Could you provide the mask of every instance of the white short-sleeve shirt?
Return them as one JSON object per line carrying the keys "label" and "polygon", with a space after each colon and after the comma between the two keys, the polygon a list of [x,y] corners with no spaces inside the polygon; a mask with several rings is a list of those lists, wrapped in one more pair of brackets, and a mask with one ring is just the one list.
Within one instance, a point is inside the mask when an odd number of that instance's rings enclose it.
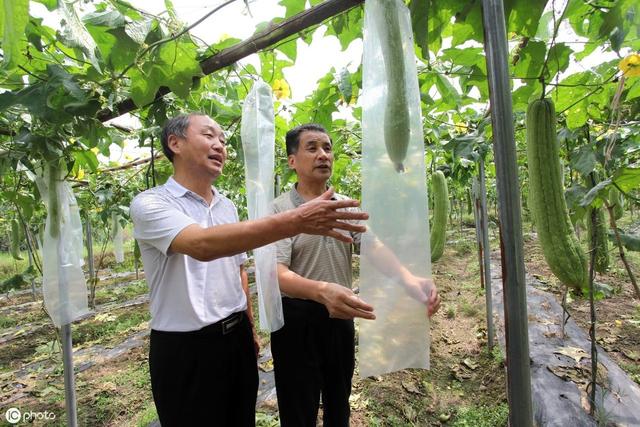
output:
{"label": "white short-sleeve shirt", "polygon": [[136,196],[131,203],[130,213],[134,227],[134,236],[139,245],[147,282],[150,288],[151,327],[156,330],[167,331],[193,331],[223,319],[233,313],[247,308],[247,301],[241,283],[239,268],[248,258],[244,253],[207,262],[202,262],[183,254],[172,252],[169,248],[176,235],[186,227],[196,223],[205,228],[223,224],[239,222],[237,212],[232,202],[212,187],[214,198],[210,205],[201,197],[176,182],[172,177],[163,185],[148,190]]}

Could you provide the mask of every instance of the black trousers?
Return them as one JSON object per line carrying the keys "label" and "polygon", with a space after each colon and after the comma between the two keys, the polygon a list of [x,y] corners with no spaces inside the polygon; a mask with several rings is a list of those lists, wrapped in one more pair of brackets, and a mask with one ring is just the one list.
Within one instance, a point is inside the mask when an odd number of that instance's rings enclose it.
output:
{"label": "black trousers", "polygon": [[352,320],[330,319],[325,307],[321,304],[311,301],[284,297],[283,301],[284,327],[271,334],[271,348],[274,361],[275,378],[281,427],[315,427],[321,394],[323,406],[323,421],[325,427],[348,427],[350,411],[349,399],[354,368],[354,325]]}
{"label": "black trousers", "polygon": [[235,323],[226,322],[224,329],[221,322],[208,326],[198,331],[180,332],[151,331],[149,361],[152,390],[155,404],[162,427],[206,426],[255,426],[255,409],[258,385],[257,363],[253,342],[251,326],[245,314]]}

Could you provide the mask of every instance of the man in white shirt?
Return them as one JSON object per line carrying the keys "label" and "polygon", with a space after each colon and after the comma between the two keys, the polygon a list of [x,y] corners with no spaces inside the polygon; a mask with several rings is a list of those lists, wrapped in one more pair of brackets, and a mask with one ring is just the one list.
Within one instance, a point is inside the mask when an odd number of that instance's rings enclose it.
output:
{"label": "man in white shirt", "polygon": [[258,220],[239,222],[235,206],[211,185],[221,173],[227,156],[224,133],[217,123],[204,114],[192,113],[170,119],[165,125],[161,139],[164,153],[173,164],[174,174],[164,185],[146,191],[133,198],[130,211],[134,226],[134,236],[139,243],[147,280],[150,288],[151,331],[149,360],[152,390],[160,422],[163,427],[191,425],[254,426],[258,380],[253,326],[247,302],[247,280],[242,265],[246,259],[245,251],[301,233],[329,236],[345,242],[351,241],[350,237],[338,231],[362,232],[366,227],[345,221],[367,219],[366,213],[341,210],[359,205],[355,200],[331,200],[332,191],[327,191],[319,197],[295,209]]}

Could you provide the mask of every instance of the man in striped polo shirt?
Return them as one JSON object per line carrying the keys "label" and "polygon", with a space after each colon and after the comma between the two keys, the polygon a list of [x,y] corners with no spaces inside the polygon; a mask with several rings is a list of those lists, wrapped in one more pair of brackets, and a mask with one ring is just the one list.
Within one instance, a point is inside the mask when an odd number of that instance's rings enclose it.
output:
{"label": "man in striped polo shirt", "polygon": [[[284,327],[271,335],[271,347],[274,360],[276,386],[281,426],[286,427],[315,427],[321,394],[323,405],[324,427],[349,426],[349,398],[354,367],[354,318],[375,319],[373,307],[357,297],[351,289],[352,276],[351,263],[353,244],[311,235],[301,234],[277,242],[278,277],[283,299]],[[325,192],[332,172],[333,157],[332,142],[324,127],[314,124],[305,124],[291,130],[285,135],[289,166],[296,171],[298,182],[290,191],[279,196],[273,203],[275,213],[279,213],[294,209]],[[378,242],[376,257],[382,273],[399,277],[407,292],[425,302],[429,316],[439,308],[440,300],[432,280],[413,276],[385,246]],[[348,232],[356,245],[360,243],[361,232]],[[347,197],[335,194],[334,199],[339,200]]]}

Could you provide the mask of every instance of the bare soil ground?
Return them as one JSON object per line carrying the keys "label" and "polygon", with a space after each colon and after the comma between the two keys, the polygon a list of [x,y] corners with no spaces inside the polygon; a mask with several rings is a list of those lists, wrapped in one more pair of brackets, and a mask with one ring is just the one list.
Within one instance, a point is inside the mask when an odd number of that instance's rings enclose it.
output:
{"label": "bare soil ground", "polygon": [[[480,286],[478,261],[473,228],[457,228],[449,233],[445,255],[433,265],[433,273],[443,301],[442,306],[431,322],[431,369],[427,371],[412,369],[367,379],[354,377],[351,426],[450,426],[497,427],[506,425],[507,413],[503,356],[499,349],[489,352],[486,345],[485,306],[484,290]],[[151,396],[147,364],[148,338],[144,338],[143,345],[77,374],[76,378],[80,426],[146,426],[156,418]],[[64,390],[60,356],[55,345],[55,331],[50,327],[45,327],[32,334],[0,345],[0,426],[5,425],[2,415],[11,406],[26,411],[49,411],[56,414],[56,421],[36,422],[32,425],[65,425]],[[634,297],[625,272],[616,256],[612,253],[613,266],[608,273],[597,277],[597,281],[608,284],[613,290],[613,294],[597,302],[597,337],[600,344],[636,382],[640,381],[640,304]],[[73,325],[77,347],[97,345],[114,346],[147,326],[146,305],[118,309]],[[547,267],[534,235],[525,232],[525,260],[528,271],[548,283],[549,289],[561,299],[562,288]],[[135,282],[121,286],[107,286],[131,280],[131,276],[101,283],[100,302],[116,302],[138,295],[140,291]],[[44,319],[40,306],[34,305],[15,315],[8,314],[0,327],[0,334],[16,326],[32,324]],[[570,313],[581,326],[588,328],[589,316],[588,299],[573,295],[568,303]],[[258,426],[278,426],[276,408],[263,407],[257,415]],[[0,310],[29,302],[31,295],[0,300]],[[14,373],[33,361],[44,361],[45,365],[19,378]],[[640,266],[640,256],[632,259],[635,266]]]}

